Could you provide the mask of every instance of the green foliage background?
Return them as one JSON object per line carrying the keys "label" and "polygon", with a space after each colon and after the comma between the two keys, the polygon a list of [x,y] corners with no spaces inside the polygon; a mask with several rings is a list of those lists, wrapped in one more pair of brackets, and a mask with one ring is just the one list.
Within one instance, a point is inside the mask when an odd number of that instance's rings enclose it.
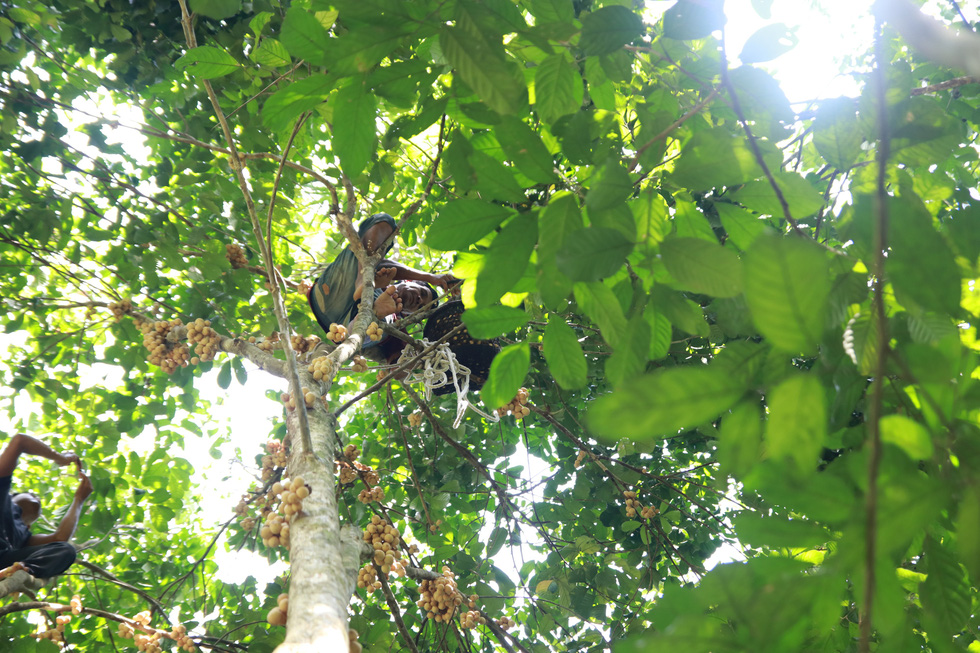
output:
{"label": "green foliage background", "polygon": [[[203,373],[215,367],[222,387],[261,374],[232,355],[167,375],[146,362],[140,334],[129,319],[113,322],[106,304],[131,296],[138,311],[167,318],[209,318],[221,333],[263,335],[277,328],[263,276],[225,260],[225,243],[240,243],[259,267],[251,226],[203,80],[210,80],[243,154],[259,216],[271,211],[275,262],[285,278],[298,283],[343,246],[329,210],[349,180],[362,216],[383,210],[401,218],[398,257],[425,268],[451,264],[463,279],[470,330],[506,341],[482,399],[494,409],[526,385],[536,410],[526,420],[491,423],[471,414],[451,435],[479,460],[469,465],[426,424],[413,430],[406,418],[416,408],[397,383],[345,413],[344,433],[382,475],[392,520],[424,546],[420,562],[432,570],[448,564],[489,615],[515,618],[514,638],[525,651],[977,651],[980,566],[980,392],[976,371],[980,221],[977,205],[977,86],[914,95],[912,89],[958,76],[917,57],[886,27],[876,64],[886,85],[881,105],[873,72],[859,97],[825,100],[795,112],[763,66],[727,67],[717,36],[724,23],[721,2],[679,0],[653,23],[631,2],[588,0],[422,0],[190,1],[198,47],[187,48],[179,2],[20,0],[0,6],[0,261],[5,333],[28,335],[2,364],[4,409],[15,419],[14,397],[29,398],[44,414],[29,428],[89,459],[96,493],[76,540],[97,542],[80,556],[116,579],[80,566],[42,597],[59,603],[80,592],[86,605],[129,617],[158,601],[157,624],[178,617],[215,650],[270,651],[283,637],[264,620],[282,586],[226,585],[215,579],[212,542],[222,525],[200,523],[200,506],[211,489],[191,485],[193,463],[170,453],[187,438],[225,438],[197,393]],[[419,615],[415,582],[395,580],[393,590],[419,650],[504,650],[486,629],[456,635]],[[349,609],[367,651],[403,650],[384,599],[358,591]],[[81,651],[125,647],[103,620],[91,616],[72,622],[67,639]],[[55,650],[26,636],[37,628],[19,611],[0,620],[4,651]],[[754,36],[742,59],[763,62],[784,50],[778,25]],[[703,563],[722,543],[739,541],[750,559],[704,572]],[[341,521],[364,526],[370,514],[352,488],[340,488]],[[301,334],[318,332],[299,293],[287,296],[288,319]],[[119,387],[78,388],[102,364],[124,371]],[[62,484],[35,469],[17,480],[47,495]],[[232,522],[229,542],[281,558]],[[626,517],[624,490],[659,512],[650,519]],[[142,125],[111,116],[115,106],[140,109]],[[454,403],[440,398],[431,403],[447,429]],[[531,456],[549,465],[545,476],[530,479]],[[134,438],[153,438],[149,455],[132,452]],[[859,620],[871,608],[873,632],[861,636]],[[275,175],[287,141],[289,165]],[[516,575],[493,563],[508,558]]]}

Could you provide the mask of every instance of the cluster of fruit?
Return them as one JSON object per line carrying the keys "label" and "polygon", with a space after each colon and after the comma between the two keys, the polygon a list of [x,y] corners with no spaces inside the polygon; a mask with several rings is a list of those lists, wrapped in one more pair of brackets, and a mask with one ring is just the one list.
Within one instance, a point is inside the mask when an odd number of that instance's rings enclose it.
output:
{"label": "cluster of fruit", "polygon": [[348,334],[345,326],[332,323],[327,333],[327,339],[328,339],[335,343],[339,343],[346,339]]}
{"label": "cluster of fruit", "polygon": [[132,311],[133,306],[130,299],[126,298],[121,300],[120,302],[110,302],[108,307],[113,314],[114,320],[116,322],[120,322],[123,316],[130,314]]}
{"label": "cluster of fruit", "polygon": [[303,354],[313,350],[321,341],[319,337],[313,336],[306,338],[298,334],[291,337],[290,342],[294,351],[298,354]]}
{"label": "cluster of fruit", "polygon": [[161,640],[161,633],[146,634],[137,632],[134,636],[134,642],[137,646],[137,650],[143,653],[162,653]]}
{"label": "cluster of fruit", "polygon": [[143,345],[150,352],[147,358],[148,362],[162,368],[167,374],[171,374],[179,367],[185,367],[189,364],[190,350],[185,342],[168,343],[167,336],[172,328],[182,325],[182,321],[178,318],[170,321],[158,321],[154,322],[140,321],[137,325],[143,334]]}
{"label": "cluster of fruit", "polygon": [[348,635],[349,643],[349,653],[361,653],[363,649],[362,645],[357,641],[359,637],[359,632],[353,629],[349,629]]}
{"label": "cluster of fruit", "polygon": [[194,651],[196,647],[193,641],[187,633],[186,626],[179,624],[174,628],[170,634],[170,638],[176,641],[178,648],[189,653]]}
{"label": "cluster of fruit", "polygon": [[408,421],[411,427],[416,427],[420,426],[423,420],[423,414],[419,411],[415,411],[408,416]]}
{"label": "cluster of fruit", "polygon": [[383,489],[379,486],[372,487],[374,488],[361,490],[357,498],[361,503],[368,504],[372,502],[372,501],[382,503],[385,497]]}
{"label": "cluster of fruit", "polygon": [[497,625],[504,630],[508,630],[516,625],[516,622],[506,616],[503,616],[496,620]]}
{"label": "cluster of fruit", "polygon": [[496,410],[496,414],[500,417],[505,417],[508,413],[513,415],[515,419],[520,420],[530,414],[530,410],[527,406],[528,398],[528,390],[522,386],[518,391],[515,397],[508,403]]}
{"label": "cluster of fruit", "polygon": [[417,605],[425,611],[428,619],[438,622],[448,623],[452,618],[463,601],[463,597],[457,588],[455,576],[448,566],[443,566],[442,571],[442,576],[434,580],[423,580],[420,587],[421,595]]}
{"label": "cluster of fruit", "polygon": [[10,576],[17,571],[22,569],[26,570],[26,567],[20,562],[15,562],[10,566],[1,570],[0,571],[0,581]]}
{"label": "cluster of fruit", "polygon": [[444,521],[440,518],[435,521],[429,528],[430,532],[437,532]]}
{"label": "cluster of fruit", "polygon": [[383,338],[384,334],[383,330],[379,326],[376,322],[371,322],[366,331],[366,334],[371,341],[379,341]]}
{"label": "cluster of fruit", "polygon": [[367,563],[358,570],[357,587],[365,589],[370,593],[379,590],[382,586],[381,582],[377,579],[377,571],[373,564]]}
{"label": "cluster of fruit", "polygon": [[650,506],[644,507],[638,500],[636,491],[624,491],[626,507],[626,513],[628,517],[633,518],[639,513],[641,518],[646,519],[653,518],[659,512],[657,508]]}
{"label": "cluster of fruit", "polygon": [[267,616],[267,620],[270,625],[277,626],[286,626],[288,613],[288,594],[282,592],[277,599],[277,606],[271,609]]}
{"label": "cluster of fruit", "polygon": [[287,463],[288,453],[284,444],[275,440],[269,440],[266,444],[266,448],[267,454],[262,457],[262,472],[261,476],[263,481],[267,481],[271,479],[277,469],[285,468]]}
{"label": "cluster of fruit", "polygon": [[310,493],[310,489],[302,477],[298,476],[290,481],[278,482],[273,485],[270,493],[273,498],[281,497],[279,512],[268,511],[264,525],[259,532],[264,545],[270,548],[274,548],[280,545],[289,548],[290,518],[302,510],[302,502]]}
{"label": "cluster of fruit", "polygon": [[356,481],[359,475],[363,475],[363,479],[366,485],[370,487],[378,485],[380,481],[379,474],[369,466],[363,464],[357,461],[360,452],[356,446],[352,444],[345,447],[344,453],[347,460],[340,460],[335,463],[335,470],[339,470],[339,481],[341,485],[347,485]]}
{"label": "cluster of fruit", "polygon": [[469,610],[460,613],[460,624],[463,629],[473,629],[480,625],[486,625],[486,620],[478,610]]}
{"label": "cluster of fruit", "polygon": [[247,267],[248,263],[247,257],[241,247],[234,243],[225,244],[226,250],[226,258],[230,263],[233,269],[238,269]]}
{"label": "cluster of fruit", "polygon": [[314,359],[309,365],[307,369],[316,381],[327,380],[333,377],[334,373],[334,363],[326,356],[322,356]]}
{"label": "cluster of fruit", "polygon": [[71,620],[71,615],[58,615],[55,620],[56,624],[55,628],[47,629],[30,635],[38,640],[45,639],[55,642],[64,642],[64,631],[66,626]]}
{"label": "cluster of fruit", "polygon": [[194,345],[194,349],[195,357],[191,358],[191,363],[196,364],[202,361],[210,361],[214,359],[216,353],[218,352],[221,339],[220,335],[211,327],[211,321],[199,318],[187,324],[187,333],[190,344]]}
{"label": "cluster of fruit", "polygon": [[577,456],[574,463],[574,467],[578,468],[578,467],[582,466],[587,455],[587,453],[584,449],[580,449],[577,454]]}
{"label": "cluster of fruit", "polygon": [[372,545],[374,549],[374,562],[381,567],[383,573],[388,574],[393,570],[400,576],[404,576],[404,567],[401,561],[401,553],[399,549],[401,538],[399,531],[392,525],[386,522],[379,515],[373,515],[371,522],[364,532],[364,541]]}
{"label": "cluster of fruit", "polygon": [[302,476],[298,476],[290,480],[274,484],[272,489],[274,493],[281,494],[282,503],[281,508],[284,516],[288,519],[302,510],[302,501],[309,496],[311,491],[310,487],[305,482]]}
{"label": "cluster of fruit", "polygon": [[361,356],[354,356],[352,360],[352,364],[351,368],[353,372],[362,373],[367,371],[368,369],[367,361]]}
{"label": "cluster of fruit", "polygon": [[249,342],[256,345],[261,350],[267,352],[271,352],[279,346],[280,338],[278,332],[274,332],[260,340],[253,336],[248,338]]}
{"label": "cluster of fruit", "polygon": [[289,545],[290,525],[278,512],[270,512],[266,518],[265,522],[260,530],[260,536],[264,545],[269,548],[274,548],[281,545],[288,549]]}

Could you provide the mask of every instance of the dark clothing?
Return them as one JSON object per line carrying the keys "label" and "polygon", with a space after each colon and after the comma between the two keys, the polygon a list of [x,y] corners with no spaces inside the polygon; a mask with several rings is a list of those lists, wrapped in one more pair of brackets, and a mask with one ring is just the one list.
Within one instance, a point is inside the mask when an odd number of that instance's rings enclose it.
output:
{"label": "dark clothing", "polygon": [[21,562],[34,577],[47,578],[60,574],[69,568],[76,558],[76,551],[72,545],[66,542],[57,542],[32,546],[27,545],[31,535],[30,528],[21,520],[21,508],[13,503],[9,493],[11,485],[11,476],[0,477],[0,569],[8,567],[15,562]]}
{"label": "dark clothing", "polygon": [[0,555],[12,549],[18,549],[25,546],[31,535],[29,528],[21,521],[21,508],[13,503],[9,493],[11,485],[12,476],[0,477]]}
{"label": "dark clothing", "polygon": [[75,561],[77,553],[74,547],[66,542],[53,542],[47,544],[32,546],[28,546],[0,554],[0,568],[6,568],[18,561],[22,563],[32,575],[38,578],[49,578],[60,574],[67,570]]}
{"label": "dark clothing", "polygon": [[[349,246],[344,248],[338,256],[315,281],[308,294],[308,299],[313,315],[324,331],[328,331],[332,323],[346,326],[356,312],[356,303],[353,297],[357,285],[358,263],[357,259]],[[362,221],[358,228],[358,234],[362,239],[370,228],[382,222],[388,223],[394,229],[397,222],[387,213],[378,213]],[[377,268],[390,267],[392,262],[385,260],[379,263]],[[391,249],[390,244],[385,253]]]}

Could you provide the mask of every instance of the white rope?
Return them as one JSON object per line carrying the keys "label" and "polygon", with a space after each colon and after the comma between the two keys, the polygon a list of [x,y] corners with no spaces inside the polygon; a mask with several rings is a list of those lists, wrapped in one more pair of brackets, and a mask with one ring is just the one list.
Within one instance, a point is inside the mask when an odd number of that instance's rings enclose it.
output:
{"label": "white rope", "polygon": [[[470,403],[468,397],[471,370],[459,362],[448,343],[442,343],[420,359],[423,366],[410,368],[404,382],[420,382],[424,384],[426,401],[430,400],[433,390],[447,385],[451,382],[457,395],[457,412],[452,428],[458,428],[467,409],[470,408],[485,418],[493,422],[499,421],[499,417],[493,413],[489,415]],[[396,366],[414,358],[415,352],[407,347],[400,356]],[[433,344],[422,338],[421,343],[424,348],[428,348]]]}

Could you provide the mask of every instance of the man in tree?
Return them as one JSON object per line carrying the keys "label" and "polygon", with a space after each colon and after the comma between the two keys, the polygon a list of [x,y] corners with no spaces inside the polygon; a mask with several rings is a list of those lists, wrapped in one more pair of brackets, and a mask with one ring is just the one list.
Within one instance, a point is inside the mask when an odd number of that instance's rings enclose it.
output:
{"label": "man in tree", "polygon": [[[314,316],[322,328],[327,332],[333,323],[346,325],[356,313],[356,305],[361,296],[362,282],[357,258],[349,247],[345,247],[335,261],[329,264],[308,291],[307,296]],[[433,274],[411,268],[391,260],[381,260],[376,268],[375,291],[377,299],[385,289],[390,298],[382,298],[383,309],[379,305],[379,313],[389,314],[417,309],[435,298],[434,285],[448,291],[458,284],[459,280],[449,273]],[[387,240],[396,227],[394,219],[386,213],[379,213],[367,218],[359,225],[358,234],[367,252],[372,255],[381,244]],[[387,289],[393,281],[401,281],[392,289]],[[393,244],[389,244],[384,253],[390,250]]]}
{"label": "man in tree", "polygon": [[[74,533],[85,501],[93,491],[90,480],[81,470],[81,461],[75,453],[58,453],[40,440],[24,434],[15,434],[0,454],[0,569],[5,569],[15,564],[37,578],[48,578],[63,573],[75,561],[76,551],[68,541]],[[49,459],[61,466],[72,464],[77,466],[80,479],[72,503],[55,532],[46,534],[31,534],[30,526],[40,517],[41,503],[37,496],[27,492],[10,495],[12,475],[21,454],[29,454]],[[3,581],[0,581],[0,595],[4,594]]]}

